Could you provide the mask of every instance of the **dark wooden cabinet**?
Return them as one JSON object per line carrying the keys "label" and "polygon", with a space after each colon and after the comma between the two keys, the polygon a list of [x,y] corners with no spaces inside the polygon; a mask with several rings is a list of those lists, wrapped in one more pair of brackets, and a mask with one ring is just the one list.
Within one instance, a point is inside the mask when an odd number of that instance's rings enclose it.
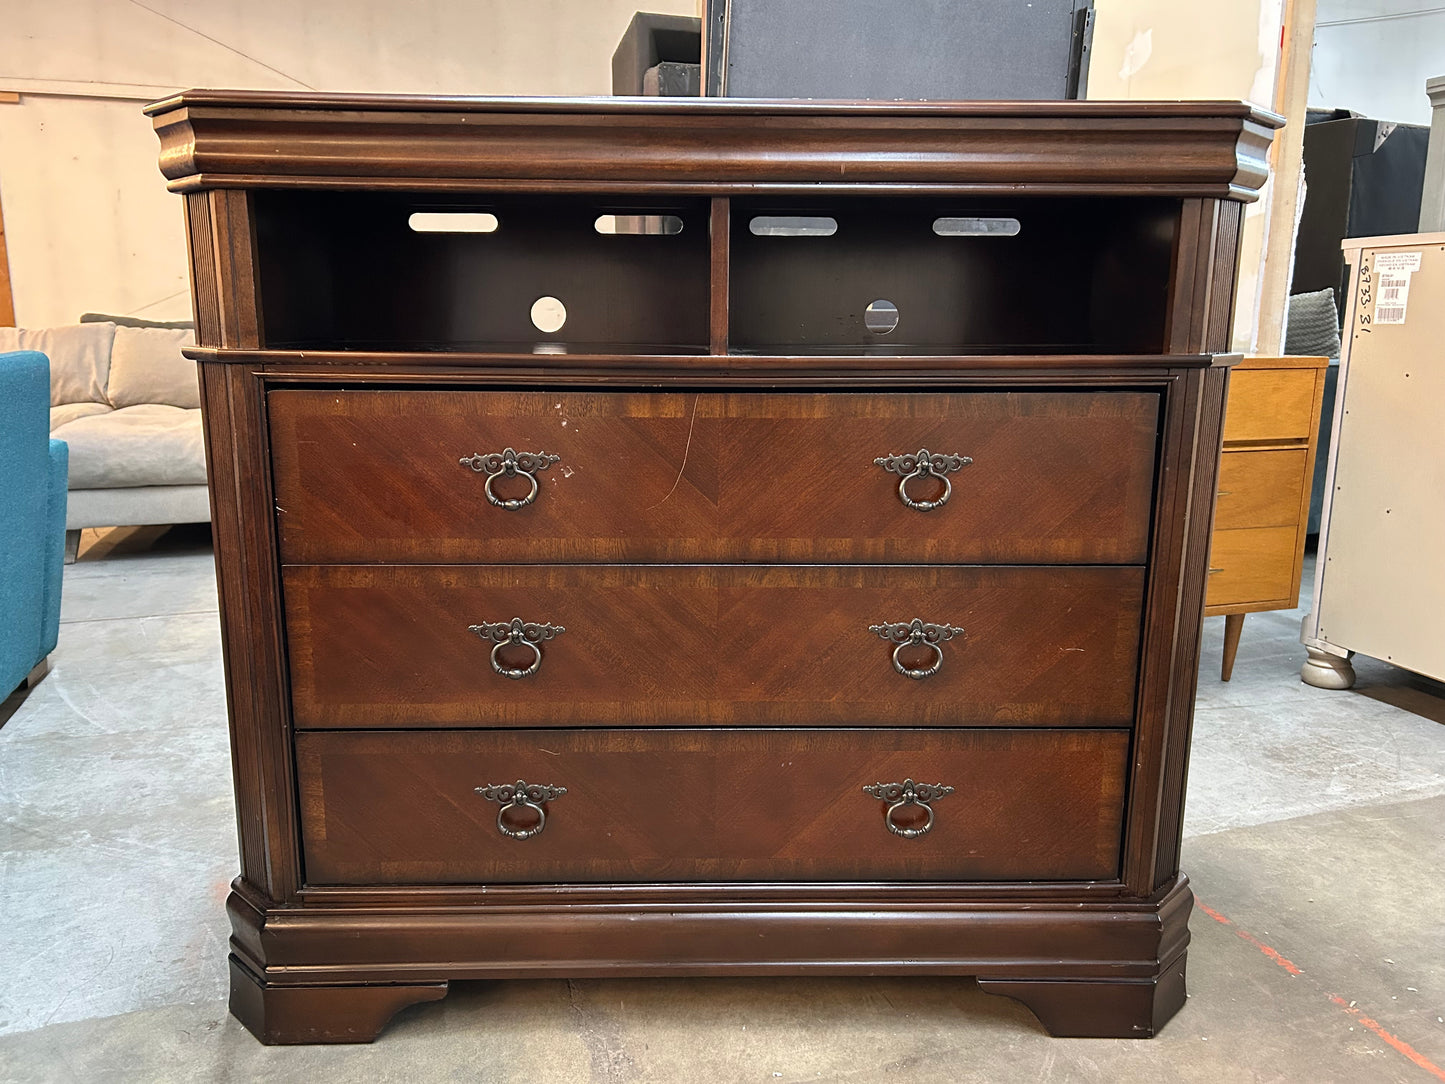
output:
{"label": "dark wooden cabinet", "polygon": [[1180,821],[1224,399],[1241,204],[1261,185],[1274,117],[1238,103],[822,103],[429,99],[196,91],[152,105],[164,173],[187,207],[242,856],[230,901],[232,1010],[263,1042],[369,1041],[402,1005],[442,997],[448,980],[563,975],[957,974],[1029,1004],[1054,1034],[1149,1036],[1183,1004],[1190,893],[1179,869]]}

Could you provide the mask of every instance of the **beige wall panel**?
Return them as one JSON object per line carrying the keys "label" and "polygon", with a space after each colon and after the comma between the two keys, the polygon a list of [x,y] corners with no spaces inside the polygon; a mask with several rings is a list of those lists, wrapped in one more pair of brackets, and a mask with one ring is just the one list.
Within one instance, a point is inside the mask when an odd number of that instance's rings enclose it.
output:
{"label": "beige wall panel", "polygon": [[1431,107],[1424,89],[1427,80],[1445,73],[1445,8],[1433,0],[1319,0],[1314,46],[1314,69],[1309,88],[1309,107],[1350,109],[1369,117],[1403,123],[1430,124]]}
{"label": "beige wall panel", "polygon": [[[1215,0],[1202,4],[1187,4],[1172,0],[1095,0],[1096,18],[1087,92],[1091,99],[1247,99],[1266,108],[1274,108],[1283,0]],[[1267,184],[1258,201],[1246,206],[1241,237],[1234,331],[1234,349],[1253,350],[1271,189]]]}
{"label": "beige wall panel", "polygon": [[140,108],[144,100],[190,86],[412,93],[553,95],[610,93],[610,55],[636,9],[697,15],[697,0],[445,0],[145,0],[47,0],[6,5],[0,35],[5,61],[0,90],[21,91],[20,104],[0,104],[0,181],[18,323],[34,327],[74,322],[82,311],[111,311],[174,319],[189,315],[181,203],[166,191],[156,166],[157,142]]}
{"label": "beige wall panel", "polygon": [[[212,86],[451,94],[604,94],[610,91],[610,56],[637,5],[636,0],[269,0],[146,0],[144,5],[123,0],[48,0],[6,6],[0,39],[26,48],[6,48],[5,77],[175,87]],[[696,15],[697,0],[658,0],[641,6],[652,11]],[[14,89],[7,79],[0,79],[0,89]]]}
{"label": "beige wall panel", "polygon": [[156,167],[155,138],[148,119],[140,114],[138,103],[121,100],[86,100],[25,96],[20,105],[0,107],[0,199],[4,206],[16,317],[19,326],[42,327],[75,322],[84,310],[151,315],[157,318],[182,318],[190,313],[181,200],[167,192]]}

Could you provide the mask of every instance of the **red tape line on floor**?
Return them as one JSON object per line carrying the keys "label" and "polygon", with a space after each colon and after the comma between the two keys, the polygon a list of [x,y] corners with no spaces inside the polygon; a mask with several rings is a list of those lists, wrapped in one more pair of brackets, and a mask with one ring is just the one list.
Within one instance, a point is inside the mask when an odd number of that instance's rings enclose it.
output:
{"label": "red tape line on floor", "polygon": [[1291,975],[1298,976],[1303,974],[1303,970],[1274,949],[1235,925],[1230,919],[1196,900],[1196,905],[1207,915],[1219,923],[1232,927],[1237,936],[1255,947]]}
{"label": "red tape line on floor", "polygon": [[1376,1021],[1365,1015],[1357,1008],[1338,995],[1330,994],[1329,999],[1355,1017],[1362,1026],[1368,1029],[1393,1048],[1420,1067],[1445,1082],[1445,1071],[1422,1055],[1407,1043],[1387,1031]]}
{"label": "red tape line on floor", "polygon": [[[1445,1081],[1445,1071],[1416,1050],[1408,1043],[1389,1032],[1375,1020],[1367,1016],[1351,1002],[1336,994],[1327,994],[1329,1000],[1354,1017],[1364,1027],[1409,1060],[1442,1081]],[[1273,948],[1239,927],[1229,918],[1196,900],[1196,906],[1206,915],[1222,925],[1229,926],[1238,937],[1254,947],[1280,967],[1293,976],[1300,976],[1304,974],[1303,970]]]}

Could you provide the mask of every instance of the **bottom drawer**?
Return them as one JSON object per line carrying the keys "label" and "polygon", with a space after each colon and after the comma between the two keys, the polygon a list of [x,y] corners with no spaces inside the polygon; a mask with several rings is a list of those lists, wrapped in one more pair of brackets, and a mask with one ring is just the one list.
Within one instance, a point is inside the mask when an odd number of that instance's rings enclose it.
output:
{"label": "bottom drawer", "polygon": [[[1128,739],[1126,730],[990,730],[677,730],[313,732],[296,736],[306,880],[311,884],[688,881],[921,880],[1113,880],[1118,872]],[[476,788],[517,782],[567,788],[551,800],[535,795],[545,819],[540,832],[517,839],[543,822],[534,805],[506,804],[507,794],[484,797]],[[955,788],[927,804],[865,794],[864,785],[908,780]]]}
{"label": "bottom drawer", "polygon": [[1288,609],[1298,603],[1291,593],[1298,589],[1294,577],[1299,544],[1296,526],[1274,528],[1256,528],[1217,530],[1212,535],[1206,601],[1207,606],[1256,603],[1282,600]]}

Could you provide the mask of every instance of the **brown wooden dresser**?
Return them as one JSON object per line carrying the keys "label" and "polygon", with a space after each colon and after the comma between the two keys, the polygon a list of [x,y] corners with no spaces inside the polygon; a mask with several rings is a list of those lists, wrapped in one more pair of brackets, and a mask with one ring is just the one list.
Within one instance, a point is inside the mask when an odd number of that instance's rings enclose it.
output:
{"label": "brown wooden dresser", "polygon": [[1226,615],[1221,678],[1229,682],[1246,613],[1298,608],[1313,474],[1328,358],[1306,356],[1246,357],[1233,369],[1227,403],[1205,610],[1207,616]]}
{"label": "brown wooden dresser", "polygon": [[1276,118],[1238,103],[778,103],[746,101],[427,99],[198,91],[152,105],[164,176],[185,199],[197,318],[240,834],[241,872],[230,898],[232,1012],[264,1042],[369,1041],[402,1005],[443,997],[449,980],[573,975],[958,974],[1025,1002],[1056,1035],[1149,1036],[1182,1005],[1191,895],[1179,867],[1180,824],[1221,427],[1241,203],[1255,196]]}

